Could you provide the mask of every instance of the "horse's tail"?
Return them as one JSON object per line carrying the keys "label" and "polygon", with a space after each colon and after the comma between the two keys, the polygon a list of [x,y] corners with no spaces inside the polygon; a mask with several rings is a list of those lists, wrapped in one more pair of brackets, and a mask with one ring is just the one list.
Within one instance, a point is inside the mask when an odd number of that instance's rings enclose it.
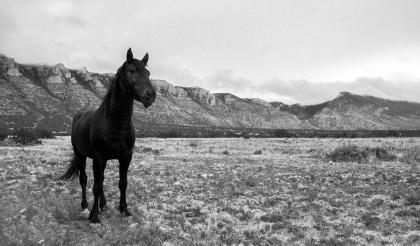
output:
{"label": "horse's tail", "polygon": [[71,162],[67,170],[59,179],[62,180],[66,180],[73,179],[77,177],[78,177],[80,168],[82,166],[79,164],[82,164],[80,158],[77,157],[76,154],[74,154]]}
{"label": "horse's tail", "polygon": [[[73,144],[73,149],[75,152],[72,158],[70,165],[69,165],[67,170],[62,176],[57,179],[61,180],[65,180],[72,179],[76,178],[79,174],[79,171],[83,164],[80,159],[77,153],[76,152],[75,146]],[[80,118],[82,114],[82,112],[78,112],[74,115],[72,123],[72,135],[76,123]]]}

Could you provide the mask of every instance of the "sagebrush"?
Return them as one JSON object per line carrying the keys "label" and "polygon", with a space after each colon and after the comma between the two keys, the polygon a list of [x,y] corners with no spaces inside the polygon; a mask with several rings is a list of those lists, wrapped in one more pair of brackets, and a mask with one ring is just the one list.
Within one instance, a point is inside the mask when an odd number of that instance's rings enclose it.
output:
{"label": "sagebrush", "polygon": [[366,162],[373,157],[379,160],[386,161],[392,161],[396,160],[396,155],[388,152],[385,148],[381,147],[361,147],[357,145],[352,144],[350,145],[346,145],[340,146],[335,149],[326,155],[327,158],[333,161],[338,162],[357,162],[359,163]]}

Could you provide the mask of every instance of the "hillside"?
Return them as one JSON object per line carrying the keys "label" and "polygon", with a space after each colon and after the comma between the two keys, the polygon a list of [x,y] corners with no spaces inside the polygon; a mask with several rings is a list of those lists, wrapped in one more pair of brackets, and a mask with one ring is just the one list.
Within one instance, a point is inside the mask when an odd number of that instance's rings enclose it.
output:
{"label": "hillside", "polygon": [[[315,105],[302,106],[298,104],[289,105],[279,102],[269,102],[259,99],[240,98],[234,95],[226,93],[214,93],[198,87],[187,87],[175,86],[165,80],[152,80],[152,84],[156,88],[158,96],[156,101],[150,108],[146,109],[139,103],[134,104],[134,120],[137,130],[144,126],[158,128],[170,125],[238,128],[252,128],[331,129],[420,129],[420,104],[416,103],[392,101],[374,97],[356,95],[346,92],[341,93],[338,97],[330,101]],[[68,131],[73,114],[80,109],[98,106],[115,74],[102,74],[90,72],[85,69],[68,69],[62,63],[54,66],[40,65],[29,65],[16,63],[14,59],[0,54],[0,126],[9,128],[24,127],[47,127],[56,131]]]}

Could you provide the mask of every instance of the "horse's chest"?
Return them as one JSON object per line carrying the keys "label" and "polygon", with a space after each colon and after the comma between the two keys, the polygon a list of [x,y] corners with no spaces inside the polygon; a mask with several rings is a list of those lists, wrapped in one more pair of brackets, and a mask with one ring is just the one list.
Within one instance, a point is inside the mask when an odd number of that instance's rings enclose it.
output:
{"label": "horse's chest", "polygon": [[133,147],[131,143],[128,139],[121,137],[105,137],[102,142],[101,146],[105,154],[107,155],[111,158],[117,158],[122,155],[131,152],[132,147]]}

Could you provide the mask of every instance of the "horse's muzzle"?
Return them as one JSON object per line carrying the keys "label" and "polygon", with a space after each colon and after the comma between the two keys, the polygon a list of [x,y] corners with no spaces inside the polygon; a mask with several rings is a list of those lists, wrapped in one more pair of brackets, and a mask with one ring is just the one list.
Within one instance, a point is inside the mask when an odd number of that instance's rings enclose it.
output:
{"label": "horse's muzzle", "polygon": [[139,96],[135,95],[134,98],[139,101],[143,104],[145,108],[147,108],[153,104],[155,100],[156,96],[156,92],[153,90],[147,90],[145,94],[141,96]]}
{"label": "horse's muzzle", "polygon": [[146,102],[143,102],[144,107],[147,108],[151,106],[154,102],[154,99],[150,100]]}

